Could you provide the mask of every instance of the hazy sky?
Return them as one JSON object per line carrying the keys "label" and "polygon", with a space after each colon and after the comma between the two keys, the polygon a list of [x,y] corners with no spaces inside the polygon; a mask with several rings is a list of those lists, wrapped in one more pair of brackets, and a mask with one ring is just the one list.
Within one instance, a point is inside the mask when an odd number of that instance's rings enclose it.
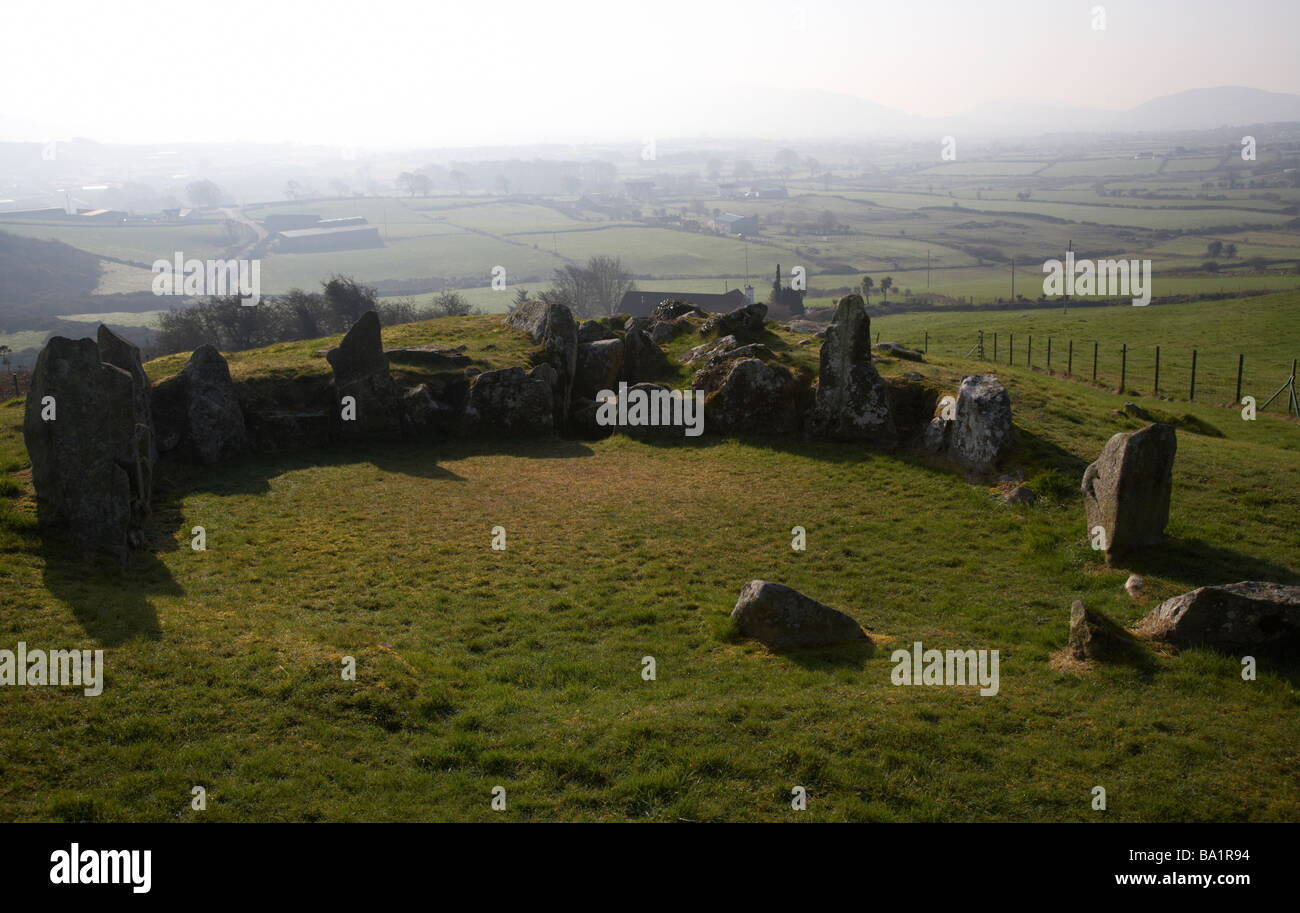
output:
{"label": "hazy sky", "polygon": [[[300,141],[362,146],[624,139],[662,130],[682,100],[740,85],[819,89],[854,95],[913,114],[947,116],[989,101],[1018,98],[1110,109],[1126,109],[1153,97],[1193,88],[1230,84],[1300,94],[1299,0],[1128,0],[1117,2],[1062,0],[620,0],[473,0],[469,2],[346,0],[196,2],[192,0],[125,0],[78,2],[11,0],[3,13],[5,46],[0,56],[0,121],[34,122],[105,141]],[[1105,7],[1106,30],[1092,29],[1092,7]]]}

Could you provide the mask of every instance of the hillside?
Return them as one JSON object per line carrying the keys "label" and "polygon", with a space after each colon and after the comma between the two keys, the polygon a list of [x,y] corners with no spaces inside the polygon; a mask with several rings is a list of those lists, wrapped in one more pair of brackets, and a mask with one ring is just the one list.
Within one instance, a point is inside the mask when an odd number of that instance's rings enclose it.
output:
{"label": "hillside", "polygon": [[[160,480],[145,553],[125,572],[38,537],[17,399],[0,406],[0,569],[13,605],[9,638],[35,645],[92,644],[106,649],[104,694],[92,700],[64,689],[14,689],[0,731],[7,749],[0,805],[20,820],[189,820],[191,787],[208,790],[207,820],[488,820],[491,788],[505,786],[512,820],[785,820],[793,785],[807,787],[809,820],[1095,820],[1090,789],[1101,783],[1111,796],[1106,821],[1300,820],[1294,777],[1300,722],[1296,669],[1262,660],[1258,681],[1242,682],[1238,657],[1197,649],[1076,675],[1053,670],[1048,657],[1063,645],[1074,598],[1129,624],[1165,598],[1200,585],[1251,578],[1300,583],[1300,424],[1271,413],[1245,423],[1233,409],[1114,394],[1019,365],[995,367],[1012,396],[1017,438],[1013,459],[1040,501],[1013,506],[931,457],[876,454],[851,445],[716,439],[659,445],[630,439],[356,444],[195,468],[167,467]],[[1109,437],[1141,423],[1114,412],[1128,401],[1197,418],[1223,437],[1180,431],[1167,545],[1111,568],[1087,546],[1078,479]],[[868,625],[877,647],[778,654],[737,638],[727,618],[742,584],[756,578],[783,581]],[[1000,649],[1003,682],[997,700],[964,688],[900,688],[890,684],[890,651],[918,640],[929,646]],[[517,364],[533,346],[497,317],[443,318],[384,331],[385,345],[462,345],[476,366]],[[231,375],[266,392],[324,378],[329,369],[317,353],[337,337],[231,355]],[[925,364],[878,359],[884,375],[915,371],[947,387],[989,364],[935,352]],[[771,335],[803,365],[816,364],[816,347],[783,330]],[[155,383],[185,363],[175,355],[145,365]],[[1147,590],[1136,604],[1122,590],[1130,571],[1146,576]],[[807,551],[790,550],[792,526],[807,528]],[[207,551],[189,548],[193,526],[206,527]],[[357,681],[340,679],[346,656],[358,660]],[[494,526],[507,529],[506,551],[490,548]],[[657,680],[642,679],[642,657],[655,657]]]}

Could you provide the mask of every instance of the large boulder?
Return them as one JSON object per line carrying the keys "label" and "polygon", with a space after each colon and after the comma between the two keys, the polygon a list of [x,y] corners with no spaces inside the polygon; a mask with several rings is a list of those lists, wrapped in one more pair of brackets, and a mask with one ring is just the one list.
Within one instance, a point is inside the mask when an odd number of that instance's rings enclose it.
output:
{"label": "large boulder", "polygon": [[152,430],[136,422],[139,397],[136,380],[129,371],[101,361],[101,351],[89,337],[77,340],[52,336],[39,355],[31,377],[23,428],[37,501],[38,520],[43,528],[61,528],[80,546],[125,561],[129,549],[142,543],[142,524],[148,515],[152,481]]}
{"label": "large boulder", "polygon": [[1089,538],[1098,526],[1104,530],[1105,550],[1109,553],[1159,544],[1168,521],[1172,487],[1172,470],[1177,447],[1176,432],[1170,424],[1155,423],[1137,431],[1116,434],[1109,440],[1098,459],[1088,466],[1083,476],[1082,485]]}
{"label": "large boulder", "polygon": [[158,384],[153,390],[152,403],[159,449],[171,456],[202,464],[211,464],[238,456],[249,448],[243,411],[225,359],[213,346],[203,345],[196,350],[180,373]]}
{"label": "large boulder", "polygon": [[599,390],[612,388],[617,382],[622,371],[626,345],[621,339],[613,338],[579,344],[572,392],[573,398],[594,400]]}
{"label": "large boulder", "polygon": [[974,476],[985,476],[991,473],[1005,460],[1012,446],[1013,426],[1010,396],[1002,384],[995,375],[971,375],[963,378],[957,396],[954,419],[948,433],[948,459]]}
{"label": "large boulder", "polygon": [[[335,399],[340,409],[339,431],[346,437],[394,438],[400,436],[402,428],[402,394],[391,375],[388,359],[383,349],[380,320],[376,312],[371,310],[362,315],[337,346],[327,351],[326,358],[333,370]],[[351,396],[355,402],[355,416],[345,409],[344,398]]]}
{"label": "large boulder", "polygon": [[600,321],[592,319],[581,321],[577,330],[577,340],[578,344],[600,341],[616,338],[616,334],[610,328]]}
{"label": "large boulder", "polygon": [[563,431],[567,425],[569,405],[573,395],[572,389],[577,365],[578,326],[569,308],[561,304],[548,304],[538,301],[527,301],[515,307],[507,317],[507,324],[528,334],[541,348],[533,357],[533,364],[548,364],[556,371],[556,382],[553,391],[553,422],[556,431]]}
{"label": "large boulder", "polygon": [[1232,650],[1300,650],[1300,586],[1254,581],[1244,581],[1228,585],[1202,587],[1167,600],[1150,612],[1138,625],[1138,632],[1145,636],[1167,641],[1181,648],[1205,645]]}
{"label": "large boulder", "polygon": [[758,640],[769,647],[778,649],[869,642],[869,638],[857,622],[846,614],[814,600],[785,585],[761,580],[753,580],[744,585],[731,615],[741,635]]}
{"label": "large boulder", "polygon": [[652,340],[643,327],[644,318],[632,318],[624,337],[624,357],[623,368],[619,379],[631,385],[644,382],[649,382],[661,377],[669,367],[667,357],[659,346]]}
{"label": "large boulder", "polygon": [[870,352],[870,321],[860,296],[850,294],[840,300],[820,349],[819,373],[813,405],[808,422],[810,435],[818,438],[846,441],[860,441],[882,449],[892,449],[897,443],[897,432],[892,414],[889,387],[874,368]]}
{"label": "large boulder", "polygon": [[521,366],[480,373],[472,379],[463,420],[465,434],[509,435],[518,436],[550,435],[554,432],[553,407],[554,369],[543,363],[526,372]]}
{"label": "large boulder", "polygon": [[700,327],[698,332],[704,336],[719,336],[734,335],[744,340],[757,340],[762,334],[767,313],[767,305],[759,302],[738,307],[724,314],[715,315],[707,319]]}
{"label": "large boulder", "polygon": [[705,430],[721,434],[750,435],[776,435],[793,433],[799,429],[798,406],[799,388],[796,380],[788,368],[778,363],[770,363],[759,357],[734,357],[713,363],[696,373],[693,388],[705,391]]}

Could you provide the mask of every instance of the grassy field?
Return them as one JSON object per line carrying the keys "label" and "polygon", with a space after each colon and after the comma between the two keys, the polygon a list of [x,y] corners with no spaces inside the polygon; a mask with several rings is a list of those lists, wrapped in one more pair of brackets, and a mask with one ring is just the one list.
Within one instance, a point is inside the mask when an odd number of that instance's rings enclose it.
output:
{"label": "grassy field", "polygon": [[[106,686],[96,699],[71,689],[7,688],[0,696],[0,818],[24,820],[787,820],[795,784],[809,791],[807,820],[1300,820],[1300,693],[1295,670],[1262,662],[1258,681],[1242,682],[1238,657],[1195,650],[1077,676],[1052,670],[1048,657],[1064,643],[1073,598],[1131,623],[1162,599],[1199,585],[1250,578],[1300,582],[1300,424],[1267,414],[1251,424],[1209,404],[1177,406],[1223,431],[1222,439],[1180,431],[1169,544],[1124,566],[1109,568],[1087,547],[1077,480],[1111,434],[1137,425],[1112,413],[1127,397],[1003,364],[1018,424],[1015,460],[1043,498],[1033,507],[1009,507],[939,463],[836,445],[719,441],[657,446],[631,440],[367,445],[163,473],[145,554],[125,573],[36,536],[18,400],[0,406],[0,572],[5,584],[5,646],[105,648]],[[727,617],[742,583],[757,577],[785,582],[869,625],[875,648],[778,654],[735,638]],[[928,647],[1000,650],[1001,691],[891,686],[890,651],[918,640]],[[519,360],[529,343],[493,318],[462,318],[385,331],[386,343],[465,342],[485,364]],[[234,356],[231,372],[243,381],[323,371],[322,340]],[[917,369],[948,384],[986,365],[937,354],[926,365],[881,361],[885,374]],[[1147,595],[1136,605],[1122,591],[1130,570],[1147,576]],[[207,527],[207,551],[189,549],[191,526]],[[790,550],[792,526],[807,527],[808,551]],[[184,362],[175,357],[148,365],[157,380]],[[190,810],[192,786],[207,788],[207,811]],[[1091,811],[1093,786],[1107,788],[1109,810]],[[491,789],[506,788],[508,811],[490,811]],[[492,527],[507,528],[507,550],[491,550]],[[642,657],[656,658],[657,681],[642,680]],[[356,682],[339,675],[347,656],[358,660]]]}
{"label": "grassy field", "polygon": [[[1300,357],[1300,335],[1296,328],[1300,291],[1258,297],[1142,307],[1130,306],[936,314],[904,314],[877,318],[871,327],[883,338],[921,346],[929,332],[929,351],[934,355],[961,356],[970,351],[984,331],[986,358],[993,360],[993,333],[999,333],[998,363],[1005,364],[1011,356],[1020,367],[1031,357],[1035,369],[1047,370],[1047,338],[1053,338],[1052,370],[1066,373],[1069,341],[1074,340],[1073,376],[1091,381],[1094,340],[1098,345],[1098,383],[1116,388],[1120,381],[1122,346],[1127,345],[1126,390],[1153,393],[1156,346],[1160,346],[1161,395],[1185,401],[1190,394],[1192,351],[1197,351],[1196,396],[1209,403],[1232,403],[1235,398],[1238,356],[1244,356],[1242,395],[1254,395],[1260,405],[1289,376],[1292,360]],[[1282,397],[1271,408],[1285,411]]]}

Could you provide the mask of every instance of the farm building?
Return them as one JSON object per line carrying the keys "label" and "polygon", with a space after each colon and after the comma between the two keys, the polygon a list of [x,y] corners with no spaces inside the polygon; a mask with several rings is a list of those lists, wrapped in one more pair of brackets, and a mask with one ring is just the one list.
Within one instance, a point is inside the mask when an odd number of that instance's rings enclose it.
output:
{"label": "farm building", "polygon": [[302,230],[313,228],[321,221],[319,215],[315,214],[281,213],[267,215],[263,222],[264,227],[271,232],[280,232]]}
{"label": "farm building", "polygon": [[753,216],[744,216],[733,213],[725,213],[713,219],[712,226],[717,233],[738,235],[745,234],[750,235],[758,233],[759,229],[757,217]]}
{"label": "farm building", "polygon": [[334,228],[315,228],[280,231],[277,251],[283,253],[306,253],[380,247],[382,243],[376,225],[364,225]]}

